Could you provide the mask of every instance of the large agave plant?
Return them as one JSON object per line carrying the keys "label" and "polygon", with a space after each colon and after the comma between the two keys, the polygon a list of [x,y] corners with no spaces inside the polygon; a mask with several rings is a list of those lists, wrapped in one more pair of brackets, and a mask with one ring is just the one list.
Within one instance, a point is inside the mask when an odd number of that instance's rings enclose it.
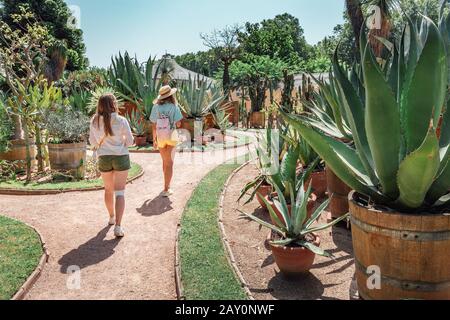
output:
{"label": "large agave plant", "polygon": [[181,107],[188,116],[188,118],[200,119],[210,113],[220,105],[220,103],[224,101],[225,97],[222,90],[213,86],[214,85],[208,83],[199,77],[196,79],[189,78],[188,82],[184,83],[178,93],[178,99]]}
{"label": "large agave plant", "polygon": [[333,70],[344,98],[341,102],[353,136],[355,146],[351,147],[330,137],[302,121],[295,116],[283,113],[283,117],[294,126],[330,167],[345,183],[360,193],[369,196],[372,201],[405,212],[430,209],[436,206],[444,206],[450,204],[445,196],[449,194],[450,186],[450,111],[445,107],[448,82],[448,66],[446,45],[448,34],[449,18],[443,17],[439,29],[428,17],[421,17],[417,23],[410,20],[404,31],[402,38],[394,44],[392,59],[381,68],[377,61],[364,35],[361,40],[363,76],[365,91],[365,101],[360,98],[354,85],[348,80],[343,69],[335,58]]}

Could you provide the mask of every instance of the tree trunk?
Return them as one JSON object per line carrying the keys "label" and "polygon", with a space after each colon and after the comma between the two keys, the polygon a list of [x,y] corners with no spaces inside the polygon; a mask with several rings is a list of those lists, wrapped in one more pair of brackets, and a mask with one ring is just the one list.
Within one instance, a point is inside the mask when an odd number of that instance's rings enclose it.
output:
{"label": "tree trunk", "polygon": [[24,134],[22,126],[21,118],[20,117],[16,115],[12,115],[12,117],[14,124],[14,139],[17,140],[23,140],[24,138]]}
{"label": "tree trunk", "polygon": [[35,135],[36,133],[35,140],[37,148],[37,152],[38,168],[38,172],[43,172],[44,170],[44,159],[42,150],[43,146],[42,145],[42,141],[41,132],[39,126],[36,125],[35,128]]}
{"label": "tree trunk", "polygon": [[229,67],[230,65],[229,61],[225,60],[224,63],[223,82],[223,86],[224,92],[225,92],[227,97],[229,97],[230,85],[231,80],[230,79]]}
{"label": "tree trunk", "polygon": [[356,50],[355,55],[359,61],[360,53],[359,55],[360,50],[360,46],[359,42],[360,40],[361,30],[364,23],[364,16],[363,14],[360,0],[346,0],[346,8],[349,19],[352,26],[355,39],[355,44]]}
{"label": "tree trunk", "polygon": [[31,181],[31,167],[32,165],[30,147],[30,142],[28,126],[25,119],[25,121],[22,121],[24,133],[25,137],[24,137],[26,149],[26,177],[27,175],[26,181],[29,182]]}

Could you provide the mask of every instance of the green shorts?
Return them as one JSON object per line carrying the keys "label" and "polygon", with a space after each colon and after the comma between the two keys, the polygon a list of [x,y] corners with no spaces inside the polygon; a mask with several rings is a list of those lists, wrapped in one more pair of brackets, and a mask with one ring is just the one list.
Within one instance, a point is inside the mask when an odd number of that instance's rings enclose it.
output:
{"label": "green shorts", "polygon": [[130,169],[131,168],[130,157],[129,155],[124,155],[122,156],[100,156],[98,162],[98,168],[100,172],[122,171],[126,171]]}

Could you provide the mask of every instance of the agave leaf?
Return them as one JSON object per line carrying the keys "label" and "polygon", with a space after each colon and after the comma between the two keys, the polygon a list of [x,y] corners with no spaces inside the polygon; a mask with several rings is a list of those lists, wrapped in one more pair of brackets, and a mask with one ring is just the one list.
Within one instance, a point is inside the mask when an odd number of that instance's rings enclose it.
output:
{"label": "agave leaf", "polygon": [[[433,123],[436,128],[444,105],[447,82],[447,69],[446,52],[443,40],[436,25],[424,16],[423,21],[427,29],[427,37],[422,52],[415,68],[410,82],[405,84],[404,90],[401,101],[402,119],[403,127],[407,145],[407,154],[420,147],[427,134],[429,126],[429,118],[433,119]],[[408,73],[412,71],[408,65]]]}
{"label": "agave leaf", "polygon": [[424,202],[426,196],[438,172],[440,164],[439,143],[434,130],[430,130],[426,138],[420,147],[405,158],[399,168],[397,180],[400,192],[398,203],[404,207],[414,209],[420,207]]}
{"label": "agave leaf", "polygon": [[383,193],[393,199],[397,198],[399,193],[396,181],[396,174],[398,170],[401,140],[400,121],[399,109],[392,90],[385,80],[374,58],[370,44],[367,44],[363,63],[364,77],[366,85],[366,114],[365,121],[367,137],[377,174],[383,189]]}
{"label": "agave leaf", "polygon": [[436,178],[428,192],[426,199],[429,204],[433,204],[448,193],[450,189],[450,147],[447,147],[447,149],[441,149],[442,156],[441,157],[441,166],[438,173]]}
{"label": "agave leaf", "polygon": [[441,129],[440,146],[442,148],[444,148],[450,145],[450,100],[449,98],[446,105],[446,109],[442,116],[442,125]]}
{"label": "agave leaf", "polygon": [[337,52],[335,52],[333,64],[334,72],[340,84],[340,88],[343,93],[343,102],[351,130],[353,135],[352,135],[362,163],[367,173],[370,177],[372,182],[376,185],[377,179],[372,167],[373,161],[368,142],[367,137],[364,119],[364,106],[353,86],[343,72],[338,61]]}
{"label": "agave leaf", "polygon": [[[361,182],[362,179],[358,175],[348,164],[347,158],[353,158],[353,160],[357,161],[357,156],[356,151],[349,148],[348,146],[341,142],[319,133],[314,129],[307,126],[300,121],[295,116],[285,113],[283,110],[279,110],[284,119],[299,131],[302,136],[319,155],[322,159],[326,159],[327,164],[333,172],[349,186],[359,192],[370,196],[382,202],[386,202],[388,199],[377,192],[374,188],[370,187],[366,184]],[[336,147],[340,148],[338,153],[338,151]]]}
{"label": "agave leaf", "polygon": [[251,214],[249,214],[240,210],[238,210],[240,213],[254,221],[265,227],[274,231],[278,233],[279,235],[284,236],[284,231],[281,229],[271,224],[266,222],[255,216]]}
{"label": "agave leaf", "polygon": [[287,246],[293,243],[294,241],[295,243],[295,239],[288,238],[286,239],[273,241],[269,242],[274,245],[283,246]]}
{"label": "agave leaf", "polygon": [[337,219],[332,221],[332,222],[326,224],[322,224],[317,226],[313,228],[309,228],[304,230],[301,234],[303,236],[307,235],[308,234],[318,232],[329,228],[346,219],[350,216],[349,212],[348,214],[342,216]]}
{"label": "agave leaf", "polygon": [[268,210],[271,217],[276,224],[276,227],[282,229],[287,230],[287,224],[282,222],[277,215],[271,205],[262,195],[258,193],[258,194],[262,199]]}
{"label": "agave leaf", "polygon": [[315,211],[311,217],[307,222],[304,228],[307,229],[311,227],[317,220],[321,215],[323,211],[327,208],[331,200],[332,199],[328,199],[322,203]]}
{"label": "agave leaf", "polygon": [[296,243],[301,246],[307,249],[315,254],[326,257],[331,258],[332,256],[331,254],[309,242],[305,241],[297,241]]}

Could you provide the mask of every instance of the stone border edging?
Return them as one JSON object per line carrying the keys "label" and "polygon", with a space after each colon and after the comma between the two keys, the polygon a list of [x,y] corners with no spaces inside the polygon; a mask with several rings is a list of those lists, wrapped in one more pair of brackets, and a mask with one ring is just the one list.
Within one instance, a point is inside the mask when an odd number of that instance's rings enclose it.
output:
{"label": "stone border edging", "polygon": [[[226,191],[229,184],[232,178],[241,170],[251,162],[251,160],[245,163],[238,168],[234,170],[228,178],[225,184],[222,192],[219,197],[219,214],[218,221],[222,242],[224,246],[225,251],[225,255],[229,263],[232,267],[233,272],[240,283],[246,294],[249,300],[255,300],[250,291],[240,271],[235,262],[234,256],[229,245],[227,241],[225,241],[226,237],[225,232],[222,221],[223,209],[223,202]],[[177,300],[186,300],[184,292],[184,287],[182,282],[181,269],[181,260],[179,247],[179,243],[181,231],[181,225],[180,222],[177,226],[177,231],[175,245],[175,278],[176,286]],[[188,201],[183,209],[183,214],[189,201]]]}
{"label": "stone border edging", "polygon": [[224,188],[220,196],[219,201],[219,213],[218,222],[222,240],[223,245],[225,249],[227,259],[246,294],[250,301],[254,301],[255,299],[252,294],[246,281],[236,262],[236,260],[231,248],[225,229],[223,222],[224,206],[224,202],[228,187],[235,175],[251,163],[251,160],[245,163],[241,166],[232,172],[232,173],[224,184]]}
{"label": "stone border edging", "polygon": [[10,300],[23,300],[28,293],[39,278],[50,256],[46,243],[41,233],[34,227],[28,224],[13,218],[7,217],[10,219],[12,219],[24,224],[35,231],[38,235],[40,240],[43,251],[43,253],[38,264],[38,265],[31,275],[29,276],[25,282],[17,292]]}
{"label": "stone border edging", "polygon": [[[81,192],[89,192],[102,190],[104,189],[103,185],[98,187],[73,189],[46,190],[43,189],[39,190],[40,189],[33,190],[29,189],[29,190],[23,189],[25,190],[16,189],[0,188],[0,195],[28,196],[37,195],[35,196],[46,195],[54,195],[66,193]],[[126,184],[131,183],[140,178],[145,174],[145,170],[140,165],[141,169],[139,174],[134,177],[128,179]]]}

